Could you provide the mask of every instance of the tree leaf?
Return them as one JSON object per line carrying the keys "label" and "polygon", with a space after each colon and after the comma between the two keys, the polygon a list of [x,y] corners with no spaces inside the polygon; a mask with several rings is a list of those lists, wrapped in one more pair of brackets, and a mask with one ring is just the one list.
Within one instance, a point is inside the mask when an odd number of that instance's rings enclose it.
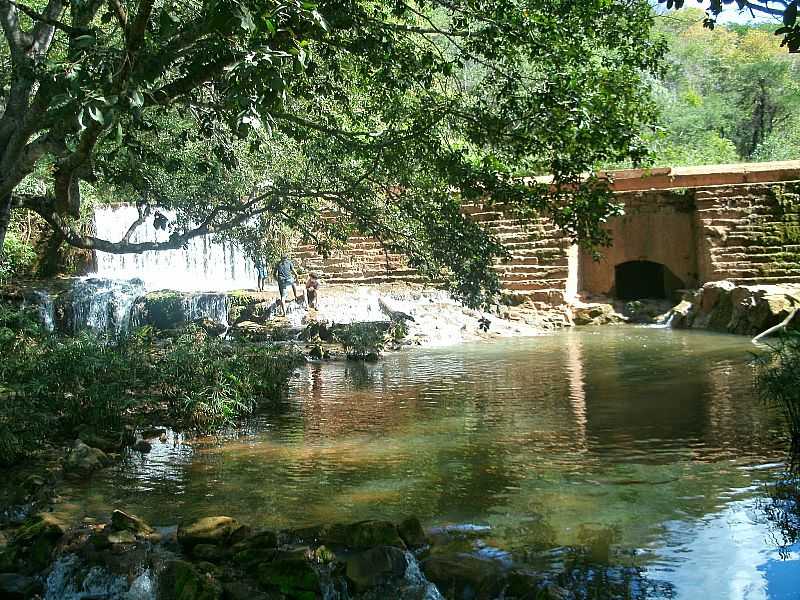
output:
{"label": "tree leaf", "polygon": [[89,116],[95,121],[102,125],[106,122],[105,121],[102,111],[98,108],[90,105],[88,109]]}

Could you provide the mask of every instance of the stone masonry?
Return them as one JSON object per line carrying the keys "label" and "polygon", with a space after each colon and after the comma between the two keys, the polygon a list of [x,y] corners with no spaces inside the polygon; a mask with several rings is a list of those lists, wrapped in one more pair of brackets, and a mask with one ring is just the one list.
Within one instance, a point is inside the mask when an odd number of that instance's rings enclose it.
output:
{"label": "stone masonry", "polygon": [[[555,305],[571,299],[579,290],[614,295],[616,267],[630,261],[649,261],[663,265],[675,282],[674,287],[697,287],[709,281],[729,280],[739,284],[800,282],[800,161],[665,169],[616,171],[608,174],[618,198],[625,206],[626,214],[608,223],[615,241],[599,261],[571,246],[568,239],[546,218],[522,221],[511,217],[499,206],[487,207],[481,204],[464,204],[463,211],[501,239],[511,254],[511,260],[496,266],[504,289]],[[327,259],[318,256],[310,245],[297,247],[296,256],[307,268],[318,271],[330,283],[353,283],[418,282],[420,278],[400,255],[387,254],[376,240],[365,237],[352,237],[343,251]]]}

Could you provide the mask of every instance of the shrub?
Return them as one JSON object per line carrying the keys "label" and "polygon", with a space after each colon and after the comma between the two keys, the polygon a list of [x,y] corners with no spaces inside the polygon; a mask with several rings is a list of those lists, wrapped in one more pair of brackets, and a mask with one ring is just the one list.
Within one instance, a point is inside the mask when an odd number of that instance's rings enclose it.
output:
{"label": "shrub", "polygon": [[3,251],[0,255],[0,284],[5,283],[13,279],[25,276],[30,275],[35,265],[37,257],[33,246],[19,239],[15,233],[9,231],[5,239],[3,246]]}
{"label": "shrub", "polygon": [[302,357],[297,351],[225,342],[209,337],[200,328],[191,328],[164,348],[156,341],[150,328],[143,328],[121,339],[108,341],[87,333],[72,337],[43,334],[32,322],[28,313],[0,306],[0,422],[0,462],[9,463],[38,448],[50,438],[69,435],[80,426],[109,431],[118,430],[124,421],[144,412],[161,411],[171,425],[205,432],[233,423],[236,418],[250,414],[261,404],[279,398],[291,373]]}
{"label": "shrub", "polygon": [[372,355],[379,354],[384,348],[387,342],[387,331],[390,324],[385,322],[361,322],[337,326],[334,331],[334,338],[343,346],[348,358],[362,360]]}

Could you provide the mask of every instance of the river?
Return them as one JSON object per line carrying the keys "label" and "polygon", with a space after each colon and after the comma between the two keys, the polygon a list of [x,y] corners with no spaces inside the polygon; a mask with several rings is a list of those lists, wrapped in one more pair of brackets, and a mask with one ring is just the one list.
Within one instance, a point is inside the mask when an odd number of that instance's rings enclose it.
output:
{"label": "river", "polygon": [[470,551],[503,560],[523,561],[539,569],[569,574],[573,584],[606,590],[608,597],[742,599],[800,598],[800,544],[786,546],[766,516],[769,484],[779,477],[784,456],[777,441],[782,431],[780,417],[754,398],[748,340],[734,336],[624,326],[564,331],[552,335],[396,353],[375,364],[351,363],[309,364],[298,371],[283,405],[223,437],[186,440],[177,435],[156,444],[149,455],[133,454],[111,471],[63,490],[64,510],[99,516],[119,506],[157,525],[167,525],[196,516],[225,514],[254,525],[277,528],[373,518],[396,520],[416,514],[426,527],[473,526],[479,533]]}

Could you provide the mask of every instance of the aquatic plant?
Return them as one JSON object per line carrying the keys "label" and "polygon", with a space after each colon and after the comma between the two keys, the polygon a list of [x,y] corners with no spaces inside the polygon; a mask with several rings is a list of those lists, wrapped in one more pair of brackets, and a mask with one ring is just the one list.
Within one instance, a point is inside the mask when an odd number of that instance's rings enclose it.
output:
{"label": "aquatic plant", "polygon": [[777,343],[771,346],[771,351],[757,359],[756,382],[759,395],[765,402],[778,406],[785,417],[791,439],[791,448],[792,462],[797,470],[800,465],[800,332],[790,331],[781,337]]}

